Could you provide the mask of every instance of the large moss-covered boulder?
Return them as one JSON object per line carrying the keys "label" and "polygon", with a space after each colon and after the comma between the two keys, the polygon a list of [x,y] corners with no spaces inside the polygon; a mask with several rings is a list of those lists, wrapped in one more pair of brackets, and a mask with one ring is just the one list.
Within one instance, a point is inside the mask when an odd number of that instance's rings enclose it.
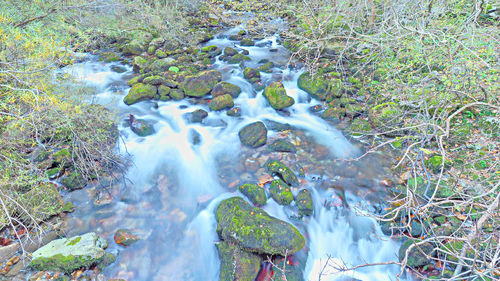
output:
{"label": "large moss-covered boulder", "polygon": [[244,194],[254,205],[261,206],[265,205],[267,201],[267,197],[263,187],[260,187],[259,185],[247,183],[242,185],[238,188],[240,192]]}
{"label": "large moss-covered boulder", "polygon": [[289,185],[294,185],[292,186],[298,185],[298,181],[296,176],[292,170],[288,167],[279,161],[273,160],[272,161],[271,159],[267,161],[265,165],[268,172],[273,175],[277,175],[285,182]]}
{"label": "large moss-covered boulder", "polygon": [[209,105],[210,109],[215,111],[230,108],[234,106],[234,102],[232,96],[228,94],[224,94],[224,95],[217,96],[215,97],[211,100]]}
{"label": "large moss-covered boulder", "polygon": [[245,281],[254,281],[259,271],[262,258],[257,254],[256,254],[242,250],[239,246],[222,241],[216,244],[218,251],[221,263],[219,280],[222,281],[232,280]]}
{"label": "large moss-covered boulder", "polygon": [[267,129],[263,122],[258,121],[247,125],[239,131],[239,137],[242,144],[249,147],[256,148],[265,145],[267,141]]}
{"label": "large moss-covered boulder", "polygon": [[341,96],[342,83],[339,79],[327,80],[319,75],[312,77],[309,72],[305,72],[299,76],[298,83],[298,87],[308,93],[312,97],[319,100],[324,101],[330,96],[337,97]]}
{"label": "large moss-covered boulder", "polygon": [[275,82],[266,87],[263,94],[264,96],[272,107],[277,110],[285,108],[290,106],[294,104],[294,99],[286,94],[286,91],[281,82]]}
{"label": "large moss-covered boulder", "polygon": [[135,83],[132,87],[127,95],[125,96],[124,101],[125,104],[130,105],[134,104],[141,101],[154,99],[155,98],[157,93],[157,89],[155,86],[147,84],[139,83]]}
{"label": "large moss-covered boulder", "polygon": [[239,246],[248,251],[264,254],[273,255],[291,255],[301,250],[305,244],[305,240],[301,233],[291,224],[270,216],[263,210],[257,207],[253,207],[240,197],[234,197],[222,201],[219,205],[216,211],[216,219],[218,223],[217,230],[218,235],[225,241]]}
{"label": "large moss-covered boulder", "polygon": [[259,79],[261,78],[259,70],[254,68],[246,67],[243,73],[245,78],[251,82],[252,83],[254,83],[261,80]]}
{"label": "large moss-covered boulder", "polygon": [[298,207],[302,215],[312,215],[313,213],[313,209],[312,198],[310,192],[306,189],[302,189],[298,194],[295,199],[296,204]]}
{"label": "large moss-covered boulder", "polygon": [[196,75],[192,76],[187,76],[182,86],[184,91],[187,96],[198,97],[204,96],[209,93],[216,84],[221,81],[222,75],[219,71],[215,70],[207,70],[209,71],[204,71]]}
{"label": "large moss-covered boulder", "polygon": [[243,54],[238,54],[240,53],[233,55],[229,57],[227,55],[225,58],[226,61],[231,64],[237,64],[241,63],[245,61],[250,61],[251,59],[251,58]]}
{"label": "large moss-covered boulder", "polygon": [[218,82],[220,83],[216,84],[212,90],[212,96],[215,97],[227,94],[231,95],[234,98],[238,97],[238,96],[241,92],[241,88],[233,84],[226,82]]}
{"label": "large moss-covered boulder", "polygon": [[293,195],[289,187],[282,179],[272,180],[269,190],[271,194],[271,196],[278,204],[283,205],[289,205],[293,200]]}
{"label": "large moss-covered boulder", "polygon": [[107,246],[107,242],[92,232],[82,235],[69,238],[65,238],[54,240],[39,249],[32,254],[32,259],[30,266],[36,270],[43,271],[71,272],[80,268],[88,268],[94,265],[99,265],[103,266],[110,262],[114,261],[114,256],[108,253],[104,250]]}

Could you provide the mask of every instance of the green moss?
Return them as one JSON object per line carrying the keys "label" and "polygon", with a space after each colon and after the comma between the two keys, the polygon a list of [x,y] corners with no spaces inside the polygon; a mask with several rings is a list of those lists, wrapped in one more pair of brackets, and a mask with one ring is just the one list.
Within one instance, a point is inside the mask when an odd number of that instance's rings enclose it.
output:
{"label": "green moss", "polygon": [[222,241],[216,244],[221,263],[219,280],[222,281],[230,280],[249,281],[254,281],[259,271],[262,258],[258,255],[245,251],[238,246],[233,244]]}
{"label": "green moss", "polygon": [[241,63],[245,61],[250,61],[251,59],[251,58],[245,55],[237,53],[237,54],[234,55],[229,57],[226,57],[227,62],[231,64],[237,64]]}
{"label": "green moss", "polygon": [[222,81],[215,85],[212,91],[212,96],[214,97],[226,94],[229,94],[234,98],[238,97],[241,92],[241,89],[237,86],[227,82]]}
{"label": "green moss", "polygon": [[245,38],[241,40],[240,43],[241,46],[254,46],[255,44],[255,42],[250,38]]}
{"label": "green moss", "polygon": [[155,86],[147,84],[139,83],[135,83],[132,87],[127,95],[124,99],[124,103],[128,105],[132,105],[133,104],[141,101],[153,99],[155,98],[157,93],[157,89]]}
{"label": "green moss", "polygon": [[265,205],[267,201],[267,197],[265,192],[263,188],[255,184],[245,184],[240,186],[239,187],[239,191],[243,193],[246,197],[250,199],[251,202],[255,205],[261,206]]}
{"label": "green moss", "polygon": [[342,82],[338,79],[327,80],[323,78],[318,74],[313,78],[308,71],[299,76],[298,83],[298,87],[306,92],[314,98],[322,101],[327,100],[328,97],[340,97],[342,94]]}
{"label": "green moss", "polygon": [[104,52],[99,55],[99,60],[106,62],[111,62],[120,61],[121,59],[120,55],[116,53],[112,52]]}
{"label": "green moss", "polygon": [[266,87],[263,94],[264,96],[272,107],[277,110],[285,108],[290,106],[294,104],[295,100],[291,97],[287,96],[286,91],[281,82],[275,82]]}
{"label": "green moss", "polygon": [[68,246],[72,246],[77,244],[81,239],[80,235],[79,237],[77,237],[67,243]]}
{"label": "green moss", "polygon": [[224,95],[217,96],[212,99],[209,105],[210,109],[215,111],[230,108],[234,106],[234,102],[232,96],[228,94],[224,94]]}
{"label": "green moss", "polygon": [[192,76],[187,76],[182,86],[182,88],[187,96],[198,97],[204,96],[209,93],[216,84],[221,81],[222,75],[219,71],[215,70],[207,70],[209,71],[204,71],[196,75]]}
{"label": "green moss", "polygon": [[298,194],[296,198],[295,197],[295,201],[300,210],[301,214],[309,216],[313,214],[313,205],[312,198],[310,192],[306,189],[302,189]]}
{"label": "green moss", "polygon": [[201,52],[205,52],[206,53],[211,52],[217,50],[217,46],[215,45],[210,45],[212,46],[208,46],[201,48]]}
{"label": "green moss", "polygon": [[273,175],[278,175],[285,182],[289,185],[293,186],[298,185],[298,181],[297,178],[291,169],[279,161],[273,160],[268,160],[265,165],[268,172]]}
{"label": "green moss", "polygon": [[274,68],[274,63],[272,62],[268,62],[263,65],[257,68],[261,71],[267,73],[271,73],[272,71],[273,66]]}
{"label": "green moss", "polygon": [[289,205],[293,200],[293,195],[289,187],[283,180],[279,179],[272,181],[272,182],[269,189],[271,196],[278,204],[283,205]]}
{"label": "green moss", "polygon": [[296,151],[296,149],[294,145],[290,142],[285,140],[279,139],[280,140],[276,140],[271,144],[269,145],[269,149],[270,151],[281,152],[290,152],[295,153]]}
{"label": "green moss", "polygon": [[238,135],[242,144],[249,147],[256,148],[264,145],[267,141],[267,129],[263,122],[255,122],[247,125],[240,130]]}

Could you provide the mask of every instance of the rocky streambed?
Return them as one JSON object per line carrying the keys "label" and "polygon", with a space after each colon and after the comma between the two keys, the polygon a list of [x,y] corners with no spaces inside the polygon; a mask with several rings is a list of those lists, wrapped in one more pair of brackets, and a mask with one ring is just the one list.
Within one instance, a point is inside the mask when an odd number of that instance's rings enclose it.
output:
{"label": "rocky streambed", "polygon": [[376,220],[358,213],[382,211],[390,160],[375,153],[354,161],[363,151],[363,146],[355,140],[356,133],[368,123],[361,118],[365,108],[339,82],[338,74],[331,72],[313,77],[297,64],[289,64],[289,54],[277,35],[256,39],[237,27],[207,41],[198,49],[165,50],[161,39],[151,39],[146,52],[137,52],[128,65],[121,62],[123,58],[113,53],[89,54],[82,62],[62,70],[73,75],[87,86],[96,88],[95,102],[117,112],[120,119],[118,150],[132,161],[122,181],[99,184],[69,193],[66,198],[74,203],[75,211],[66,218],[65,239],[53,241],[33,254],[31,268],[49,272],[80,272],[79,279],[106,280],[114,278],[126,280],[280,280],[284,274],[287,280],[338,280],[392,280],[399,272],[398,265],[382,265],[345,271],[341,270],[363,264],[396,261],[399,244],[383,234]]}

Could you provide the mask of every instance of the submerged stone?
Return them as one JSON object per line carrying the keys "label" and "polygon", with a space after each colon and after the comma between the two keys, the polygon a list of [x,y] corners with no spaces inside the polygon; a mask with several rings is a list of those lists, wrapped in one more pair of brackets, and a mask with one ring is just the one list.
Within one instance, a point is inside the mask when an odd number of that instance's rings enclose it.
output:
{"label": "submerged stone", "polygon": [[277,110],[285,108],[290,106],[294,104],[295,103],[294,99],[286,94],[286,91],[281,82],[275,82],[266,87],[263,94],[264,96],[272,107]]}
{"label": "submerged stone", "polygon": [[296,176],[292,170],[288,167],[279,161],[273,160],[272,161],[271,159],[267,161],[265,165],[268,172],[273,175],[278,175],[285,182],[289,185],[294,185],[292,186],[298,185],[298,181]]}
{"label": "submerged stone", "polygon": [[204,71],[196,75],[192,76],[187,76],[182,86],[184,91],[187,96],[198,97],[204,96],[209,93],[216,84],[221,81],[222,75],[219,71],[215,70],[207,70],[209,71]]}
{"label": "submerged stone", "polygon": [[296,149],[294,145],[290,142],[286,140],[278,139],[280,140],[276,140],[271,144],[269,145],[269,149],[270,151],[279,152],[290,152],[295,153],[296,151]]}
{"label": "submerged stone", "polygon": [[250,183],[239,186],[239,191],[243,193],[254,205],[261,206],[265,205],[267,201],[267,197],[263,187],[258,186],[260,185],[252,184],[251,185]]}
{"label": "submerged stone", "polygon": [[128,246],[140,240],[139,236],[138,236],[134,234],[130,231],[125,229],[120,229],[115,232],[114,239],[115,243],[122,246]]}
{"label": "submerged stone", "polygon": [[224,241],[237,245],[248,251],[264,254],[275,255],[291,255],[301,250],[305,244],[305,240],[301,233],[291,224],[270,216],[263,210],[259,208],[253,207],[240,197],[234,197],[222,201],[219,205],[216,211],[216,219],[218,223],[217,232]]}
{"label": "submerged stone", "polygon": [[108,253],[104,250],[107,246],[107,242],[103,239],[98,237],[96,233],[91,232],[83,235],[69,238],[65,238],[54,240],[39,249],[32,254],[32,259],[30,266],[36,270],[43,271],[72,272],[77,269],[82,268],[88,268],[94,265],[103,265],[100,263],[106,263],[114,261],[114,256]]}
{"label": "submerged stone", "polygon": [[283,205],[289,205],[293,200],[293,195],[289,187],[283,180],[279,179],[277,180],[273,180],[271,183],[269,190],[271,194],[271,196],[278,204]]}
{"label": "submerged stone", "polygon": [[267,141],[267,129],[263,122],[258,121],[247,125],[239,131],[239,136],[241,143],[245,145],[250,147],[255,148],[265,145]]}
{"label": "submerged stone", "polygon": [[254,281],[259,271],[260,265],[262,258],[257,254],[245,251],[238,246],[234,244],[222,241],[216,244],[221,263],[219,280],[222,281],[230,280],[247,281]]}

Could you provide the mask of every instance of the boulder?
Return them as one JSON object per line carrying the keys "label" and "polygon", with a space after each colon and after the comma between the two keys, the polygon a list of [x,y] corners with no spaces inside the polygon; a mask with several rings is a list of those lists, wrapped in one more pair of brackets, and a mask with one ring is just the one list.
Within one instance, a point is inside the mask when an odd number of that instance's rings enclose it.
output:
{"label": "boulder", "polygon": [[286,94],[286,91],[281,82],[274,82],[265,88],[263,95],[267,100],[272,107],[277,110],[285,108],[290,106],[294,104],[294,99]]}
{"label": "boulder", "polygon": [[291,255],[301,250],[305,244],[305,240],[301,233],[291,224],[270,216],[263,210],[257,207],[253,207],[240,197],[234,197],[222,201],[217,208],[216,212],[217,228],[218,235],[225,241],[239,246],[245,250],[261,254],[276,255]]}
{"label": "boulder", "polygon": [[278,204],[283,205],[289,205],[293,200],[293,195],[291,191],[289,186],[282,180],[281,179],[277,179],[272,181],[269,189],[271,196]]}
{"label": "boulder", "polygon": [[187,76],[182,86],[184,91],[187,96],[198,97],[204,96],[209,93],[216,84],[221,81],[222,75],[219,71],[215,70],[207,70],[209,71],[204,71],[196,75],[192,76]]}
{"label": "boulder", "polygon": [[225,59],[228,63],[233,64],[237,64],[241,63],[245,61],[250,61],[251,59],[251,58],[243,54],[239,54],[239,53],[232,56],[226,56]]}
{"label": "boulder", "polygon": [[274,68],[274,63],[272,62],[266,62],[266,63],[259,67],[258,66],[258,70],[259,70],[266,73],[271,73],[272,71],[273,66]]}
{"label": "boulder", "polygon": [[217,96],[215,97],[211,100],[209,105],[210,109],[215,111],[222,110],[228,108],[230,108],[234,106],[234,102],[232,96],[228,94],[224,94],[224,95]]}
{"label": "boulder", "polygon": [[241,108],[237,107],[234,107],[232,108],[227,111],[226,112],[227,115],[233,117],[240,117],[241,115]]}
{"label": "boulder", "polygon": [[215,85],[212,91],[212,96],[215,97],[220,96],[226,94],[230,94],[233,98],[237,98],[241,92],[241,89],[237,86],[233,84],[226,82],[219,82],[219,83]]}
{"label": "boulder", "polygon": [[132,61],[132,64],[135,71],[139,71],[147,67],[148,63],[146,59],[140,56],[136,56]]}
{"label": "boulder", "polygon": [[308,93],[312,97],[319,100],[323,101],[332,96],[337,97],[341,97],[342,84],[339,79],[334,79],[328,82],[326,79],[319,77],[319,74],[313,78],[309,72],[305,72],[299,76],[298,83],[298,87]]}
{"label": "boulder", "polygon": [[109,62],[113,62],[120,61],[121,59],[120,55],[116,53],[112,52],[103,52],[99,54],[99,59],[100,61]]}
{"label": "boulder", "polygon": [[164,84],[168,83],[167,82],[165,78],[159,75],[155,75],[151,76],[144,78],[142,83],[147,84],[149,84],[157,86]]}
{"label": "boulder", "polygon": [[157,89],[155,86],[147,84],[139,83],[135,83],[132,87],[127,95],[125,96],[124,101],[125,104],[130,105],[134,104],[141,101],[154,99],[155,98],[157,93]]}
{"label": "boulder", "polygon": [[103,239],[98,237],[96,233],[91,232],[83,235],[69,238],[65,238],[54,240],[39,249],[32,254],[32,259],[30,266],[34,269],[40,271],[52,271],[69,273],[80,268],[88,268],[94,265],[99,265],[104,266],[114,261],[114,256],[108,253],[104,250],[107,246],[107,242]]}
{"label": "boulder", "polygon": [[250,183],[239,186],[239,191],[245,195],[254,205],[261,206],[265,205],[267,201],[267,197],[263,187],[258,186],[260,185],[252,184],[251,185]]}
{"label": "boulder", "polygon": [[175,66],[177,62],[173,58],[169,57],[166,58],[160,59],[159,59],[151,63],[151,64],[149,67],[152,72],[157,73],[165,72],[165,71],[169,70],[170,67]]}
{"label": "boulder", "polygon": [[132,115],[130,115],[129,124],[132,131],[139,136],[143,137],[151,135],[155,133],[154,127],[148,121],[141,119],[137,119]]}
{"label": "boulder", "polygon": [[306,215],[308,216],[313,214],[313,209],[312,198],[310,192],[306,189],[302,189],[298,194],[295,199],[296,204],[298,207],[302,215]]}
{"label": "boulder", "polygon": [[170,93],[169,94],[172,99],[178,101],[176,100],[180,100],[184,99],[185,95],[183,91],[179,89],[171,89]]}
{"label": "boulder", "polygon": [[205,110],[201,109],[196,109],[195,111],[188,113],[185,116],[188,121],[188,122],[197,123],[201,123],[205,117],[206,118],[208,115],[208,114]]}
{"label": "boulder", "polygon": [[239,53],[235,50],[236,49],[230,47],[226,47],[224,50],[224,55],[228,57],[234,56],[235,55]]}
{"label": "boulder", "polygon": [[263,122],[258,121],[247,125],[239,131],[239,137],[242,144],[249,147],[256,148],[265,145],[267,141],[267,129]]}
{"label": "boulder", "polygon": [[261,258],[259,255],[242,250],[239,246],[222,241],[216,244],[221,262],[219,280],[222,281],[230,280],[249,281],[254,281],[260,269]]}
{"label": "boulder", "polygon": [[171,97],[169,95],[171,89],[168,87],[163,85],[159,85],[158,89],[159,99],[161,101],[166,101],[171,99]]}
{"label": "boulder", "polygon": [[252,83],[256,83],[254,82],[260,81],[260,73],[258,69],[246,67],[243,73],[245,78],[251,82]]}
{"label": "boulder", "polygon": [[254,40],[253,40],[250,38],[245,38],[241,40],[240,43],[241,46],[254,46],[255,44]]}
{"label": "boulder", "polygon": [[278,175],[283,181],[289,185],[295,186],[299,184],[297,178],[292,170],[288,167],[279,161],[269,159],[266,163],[265,165],[268,172],[273,175]]}
{"label": "boulder", "polygon": [[296,152],[296,148],[295,147],[291,142],[284,140],[278,139],[280,140],[276,140],[271,144],[268,147],[270,151],[279,152],[290,152],[294,153]]}

